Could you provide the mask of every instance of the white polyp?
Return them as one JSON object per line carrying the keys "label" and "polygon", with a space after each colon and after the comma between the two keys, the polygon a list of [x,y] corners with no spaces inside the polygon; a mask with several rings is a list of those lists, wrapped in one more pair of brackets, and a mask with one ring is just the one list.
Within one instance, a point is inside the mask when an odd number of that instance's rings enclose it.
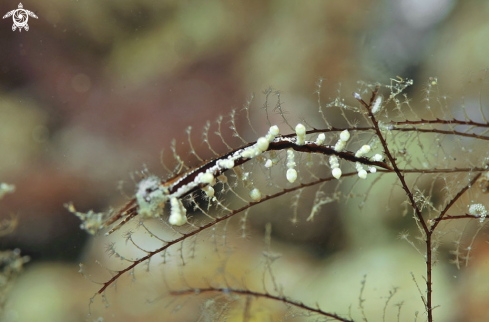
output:
{"label": "white polyp", "polygon": [[305,142],[305,138],[306,128],[300,123],[296,125],[295,130],[297,137],[297,145],[303,145]]}
{"label": "white polyp", "polygon": [[370,145],[363,145],[361,148],[362,153],[365,154],[369,153],[371,150],[371,149]]}
{"label": "white polyp", "polygon": [[376,154],[369,159],[372,161],[378,162],[383,160],[383,159],[382,155],[378,154]]}
{"label": "white polyp", "polygon": [[337,179],[339,179],[341,177],[342,173],[341,169],[339,167],[339,163],[338,158],[334,155],[333,155],[329,157],[329,162],[332,169],[332,175]]}
{"label": "white polyp", "polygon": [[254,149],[252,148],[247,148],[249,149],[245,149],[241,154],[241,157],[246,158],[251,158],[253,157],[255,153],[254,154]]}
{"label": "white polyp", "polygon": [[342,172],[340,168],[333,168],[332,170],[332,174],[334,178],[339,179],[340,179],[340,178],[342,174]]}
{"label": "white polyp", "polygon": [[252,200],[256,202],[260,201],[262,197],[260,190],[256,188],[255,188],[249,192],[251,193],[249,194]]}
{"label": "white polyp", "polygon": [[378,96],[375,101],[372,107],[372,113],[374,113],[374,114],[381,110],[382,102],[382,96]]}
{"label": "white polyp", "polygon": [[368,166],[370,173],[376,173],[377,169],[374,167],[369,167]]}
{"label": "white polyp", "polygon": [[369,152],[370,152],[371,148],[369,145],[364,145],[355,153],[355,157],[360,157]]}
{"label": "white polyp", "polygon": [[305,135],[306,131],[306,128],[300,123],[298,123],[295,128],[296,133],[298,136],[302,136]]}
{"label": "white polyp", "polygon": [[319,145],[323,144],[323,143],[325,140],[325,135],[324,133],[320,133],[318,136],[317,140],[316,140],[315,144]]}
{"label": "white polyp", "polygon": [[268,132],[266,136],[266,139],[270,142],[272,142],[279,133],[279,129],[277,125],[274,125],[270,127]]}
{"label": "white polyp", "polygon": [[219,162],[219,166],[225,169],[232,169],[234,166],[234,160],[232,159],[227,159],[225,160],[220,160]]}
{"label": "white polyp", "polygon": [[367,177],[367,172],[363,169],[358,172],[358,176],[362,179],[366,179]]}
{"label": "white polyp", "polygon": [[356,169],[358,173],[358,176],[362,179],[366,179],[367,175],[367,171],[363,168],[363,166],[360,162],[356,162]]}
{"label": "white polyp", "polygon": [[348,130],[345,130],[340,133],[340,140],[346,142],[350,139],[350,134]]}
{"label": "white polyp", "polygon": [[269,132],[271,135],[276,136],[279,134],[279,127],[276,125],[274,125],[270,127]]}
{"label": "white polyp", "polygon": [[291,183],[295,182],[297,178],[297,171],[295,169],[291,168],[290,167],[287,171],[286,176],[287,180]]}
{"label": "white polyp", "polygon": [[186,213],[186,209],[183,205],[180,199],[174,197],[170,199],[171,209],[171,213],[169,218],[169,222],[171,225],[180,226],[184,225],[187,221]]}
{"label": "white polyp", "polygon": [[360,100],[362,99],[360,95],[361,94],[359,94],[355,92],[354,91],[353,95],[355,99]]}
{"label": "white polyp", "polygon": [[205,183],[210,185],[214,185],[215,183],[215,179],[213,174],[208,172],[206,172],[200,177],[200,181],[201,183]]}
{"label": "white polyp", "polygon": [[256,145],[258,150],[261,150],[259,151],[263,152],[267,150],[269,145],[269,141],[268,139],[264,137],[260,137],[257,141]]}
{"label": "white polyp", "polygon": [[267,159],[266,164],[265,162],[265,167],[267,168],[271,168],[273,165],[273,161],[271,159]]}
{"label": "white polyp", "polygon": [[338,141],[335,145],[334,149],[336,152],[340,152],[344,150],[346,144],[345,141],[339,140]]}

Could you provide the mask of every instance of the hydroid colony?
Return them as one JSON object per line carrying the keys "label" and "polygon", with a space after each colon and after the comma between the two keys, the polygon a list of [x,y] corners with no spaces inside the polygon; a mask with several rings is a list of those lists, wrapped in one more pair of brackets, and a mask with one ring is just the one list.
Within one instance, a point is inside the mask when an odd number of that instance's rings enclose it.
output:
{"label": "hydroid colony", "polygon": [[[213,239],[216,253],[227,245],[218,241],[219,233],[225,241],[233,225],[228,223],[235,217],[240,217],[237,229],[245,230],[248,219],[257,205],[288,195],[292,202],[292,215],[284,219],[296,223],[300,220],[297,209],[298,201],[305,191],[315,197],[305,221],[312,221],[318,216],[328,215],[321,211],[330,202],[344,202],[356,198],[367,200],[374,197],[369,194],[372,188],[383,181],[393,180],[393,185],[382,202],[391,203],[392,195],[401,192],[405,199],[403,210],[396,204],[400,216],[409,214],[414,222],[414,230],[400,235],[421,254],[421,261],[425,261],[425,274],[416,278],[425,281],[420,290],[420,301],[425,311],[420,320],[434,321],[433,310],[437,304],[433,302],[433,267],[437,261],[440,247],[453,223],[464,222],[460,231],[450,241],[455,244],[451,260],[459,267],[467,264],[475,237],[482,231],[486,221],[489,152],[487,130],[489,124],[485,118],[481,94],[479,100],[479,117],[482,121],[471,119],[465,105],[448,104],[437,92],[438,80],[432,77],[425,87],[424,108],[413,108],[411,100],[405,92],[414,83],[410,80],[397,78],[384,85],[363,83],[352,93],[354,103],[348,104],[341,95],[322,105],[319,99],[319,114],[325,125],[321,128],[311,125],[305,120],[292,126],[278,102],[274,110],[283,119],[281,124],[271,124],[267,102],[264,107],[268,131],[251,142],[244,139],[236,129],[236,112],[231,113],[231,128],[242,146],[230,147],[220,130],[223,118],[219,118],[217,134],[228,149],[224,154],[216,153],[209,140],[210,124],[204,128],[203,142],[216,157],[206,160],[202,159],[193,147],[189,134],[188,145],[198,164],[187,164],[172,146],[176,164],[165,179],[143,171],[133,196],[126,205],[116,211],[80,213],[70,203],[67,208],[82,220],[81,228],[93,234],[103,231],[106,236],[114,234],[132,222],[136,226],[123,235],[129,245],[141,253],[137,256],[129,256],[115,250],[115,244],[111,243],[107,250],[122,261],[123,269],[111,270],[112,276],[103,282],[98,292],[106,301],[105,292],[125,274],[134,274],[136,268],[145,266],[149,269],[151,260],[159,255],[166,259],[176,255],[183,266],[195,257],[199,236]],[[222,320],[234,314],[249,316],[250,308],[246,299],[259,298],[286,303],[286,310],[299,309],[301,318],[346,321],[367,319],[360,300],[360,312],[339,314],[321,308],[313,303],[305,304],[291,294],[286,294],[271,272],[271,263],[276,259],[267,252],[265,268],[271,276],[274,291],[262,290],[253,290],[242,284],[233,284],[226,280],[209,280],[201,286],[185,284],[168,292],[175,297],[198,296],[204,293],[219,294],[221,302],[218,309],[205,301],[201,308],[208,320]],[[335,127],[326,116],[325,110],[344,118],[348,126]],[[151,248],[136,240],[139,233],[149,237],[158,245]],[[249,117],[252,104],[246,104],[243,110],[251,129],[257,134]],[[419,313],[403,312],[410,320]],[[318,98],[324,83],[321,79],[318,83]],[[159,228],[151,228],[148,222],[159,222]],[[267,241],[269,246],[271,228],[267,225]],[[223,302],[237,307],[233,313]],[[266,91],[266,102],[273,91]],[[213,314],[222,309],[224,314]],[[242,296],[245,304],[239,303]],[[268,216],[266,212],[258,215]]]}

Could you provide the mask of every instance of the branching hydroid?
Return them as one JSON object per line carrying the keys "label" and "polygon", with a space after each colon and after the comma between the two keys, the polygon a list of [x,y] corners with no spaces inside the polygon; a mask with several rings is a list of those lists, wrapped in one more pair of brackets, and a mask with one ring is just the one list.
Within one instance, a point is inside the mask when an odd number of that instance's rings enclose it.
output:
{"label": "branching hydroid", "polygon": [[[324,120],[324,128],[305,121],[294,123],[286,114],[280,93],[269,89],[264,92],[265,100],[262,107],[268,131],[249,143],[238,129],[237,112],[232,110],[228,121],[219,116],[215,130],[208,122],[204,127],[203,144],[215,157],[205,161],[196,151],[197,144],[190,139],[191,128],[187,129],[189,154],[200,164],[189,164],[185,157],[177,154],[175,141],[170,145],[175,161],[169,176],[164,179],[143,170],[134,195],[128,203],[113,213],[77,212],[70,203],[67,208],[83,220],[82,228],[93,234],[103,230],[107,239],[129,227],[125,234],[127,247],[118,252],[119,241],[111,245],[109,253],[122,261],[122,268],[108,269],[111,275],[102,282],[98,294],[102,295],[125,274],[134,274],[138,267],[150,269],[150,262],[158,258],[161,263],[178,262],[180,286],[165,279],[168,298],[198,298],[206,294],[214,294],[214,302],[204,301],[201,307],[203,320],[222,320],[239,312],[249,321],[252,300],[263,299],[285,303],[287,310],[300,309],[302,313],[295,316],[342,321],[367,320],[366,303],[360,301],[360,314],[322,310],[319,305],[301,303],[292,292],[281,287],[281,281],[276,277],[270,248],[271,226],[266,224],[267,240],[261,290],[228,273],[226,268],[230,256],[237,246],[231,232],[235,229],[240,236],[239,243],[248,244],[249,217],[256,216],[267,218],[273,216],[274,209],[264,207],[269,201],[283,197],[291,201],[291,215],[283,214],[282,220],[296,224],[302,220],[313,222],[326,215],[323,210],[331,203],[348,203],[350,199],[363,198],[357,215],[362,217],[363,205],[371,198],[391,209],[389,216],[411,216],[414,230],[404,230],[399,236],[417,250],[425,264],[420,300],[425,310],[424,320],[434,321],[433,310],[438,304],[434,302],[434,268],[443,243],[455,243],[452,261],[459,267],[467,265],[475,239],[486,224],[489,151],[487,143],[489,126],[484,115],[485,105],[480,101],[479,119],[469,119],[466,105],[462,105],[463,117],[457,116],[459,107],[448,105],[447,98],[437,94],[438,80],[431,77],[424,89],[424,109],[416,107],[405,91],[414,82],[398,77],[384,85],[360,82],[352,99],[339,96],[322,106],[321,93],[323,79],[318,82],[319,119]],[[199,256],[199,244],[204,240],[209,241],[218,261],[225,263],[218,271],[219,277],[202,274],[200,283],[181,270]],[[405,314],[410,319],[418,313],[403,311],[404,302],[393,302],[398,289],[393,287],[385,296],[386,300],[381,312],[385,321],[388,306],[395,305],[398,319]],[[250,125],[250,132],[259,133],[250,120],[253,97],[244,106],[242,115]],[[219,155],[210,138],[213,130],[227,150]],[[371,190],[386,183],[392,184],[381,197],[374,197]],[[239,146],[233,146],[233,141],[223,135],[224,125],[229,125]],[[340,116],[349,125],[335,127],[328,114]],[[304,207],[298,208],[309,195],[312,199],[308,214],[302,214]],[[283,123],[272,124],[271,111],[278,113]],[[201,265],[211,266],[216,263],[200,258]],[[168,263],[162,271],[170,270]],[[241,298],[247,299],[239,305]]]}

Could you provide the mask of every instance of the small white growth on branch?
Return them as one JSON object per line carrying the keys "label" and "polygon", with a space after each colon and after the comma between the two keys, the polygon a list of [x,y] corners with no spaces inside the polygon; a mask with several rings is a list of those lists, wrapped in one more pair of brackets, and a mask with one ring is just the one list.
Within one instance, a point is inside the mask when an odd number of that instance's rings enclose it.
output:
{"label": "small white growth on branch", "polygon": [[288,149],[290,150],[287,150],[287,165],[288,169],[286,175],[287,180],[291,183],[295,182],[297,178],[297,171],[293,168],[295,168],[296,164],[294,160],[294,152],[292,149]]}
{"label": "small white growth on branch", "polygon": [[371,148],[370,145],[364,145],[355,153],[355,157],[360,157],[370,152]]}
{"label": "small white growth on branch", "polygon": [[473,204],[469,206],[469,214],[480,217],[480,221],[481,223],[484,222],[485,219],[488,213],[488,212],[485,207],[485,206],[479,203],[480,204]]}
{"label": "small white growth on branch", "polygon": [[295,182],[297,178],[297,171],[294,169],[288,169],[286,175],[287,180],[291,183]]}
{"label": "small white growth on branch", "polygon": [[329,162],[332,169],[332,174],[336,179],[340,179],[342,172],[340,168],[339,167],[339,163],[338,159],[335,155],[331,155],[329,159]]}
{"label": "small white growth on branch", "polygon": [[[383,158],[381,154],[376,154],[370,158],[370,161],[379,162],[383,160]],[[377,169],[373,166],[369,166],[368,168],[371,174],[372,173],[376,173]]]}
{"label": "small white growth on branch", "polygon": [[363,166],[360,162],[356,162],[356,169],[358,173],[358,176],[362,179],[366,179],[367,175],[367,173]]}
{"label": "small white growth on branch", "polygon": [[341,169],[339,168],[334,168],[332,171],[333,178],[334,176],[337,180],[338,179],[341,177],[342,173]]}
{"label": "small white growth on branch", "polygon": [[306,128],[300,123],[296,125],[295,130],[297,137],[297,145],[304,145],[305,141]]}
{"label": "small white growth on branch", "polygon": [[336,152],[340,152],[344,150],[345,147],[347,142],[350,138],[350,134],[348,130],[345,130],[340,133],[340,138],[335,145],[334,149]]}
{"label": "small white growth on branch", "polygon": [[371,161],[378,162],[383,160],[383,159],[382,155],[378,154],[376,154],[370,158]]}
{"label": "small white growth on branch", "polygon": [[374,115],[382,109],[382,103],[383,99],[382,96],[378,96],[374,102],[371,110]]}
{"label": "small white growth on branch", "polygon": [[269,145],[269,140],[265,137],[260,137],[257,141],[256,146],[257,144],[257,149],[262,152],[267,150]]}
{"label": "small white growth on branch", "polygon": [[255,187],[252,191],[251,189],[249,196],[250,194],[251,199],[255,202],[259,202],[261,200],[262,196],[260,190],[256,188]]}
{"label": "small white growth on branch", "polygon": [[340,152],[344,150],[346,141],[339,140],[335,145],[334,149],[336,152]]}
{"label": "small white growth on branch", "polygon": [[322,145],[325,140],[325,135],[324,133],[320,133],[318,136],[317,140],[315,142],[316,145]]}
{"label": "small white growth on branch", "polygon": [[186,209],[183,205],[182,201],[176,197],[170,198],[171,212],[169,219],[169,223],[172,225],[180,226],[184,225],[187,221],[186,213]]}
{"label": "small white growth on branch", "polygon": [[208,184],[212,186],[215,185],[216,181],[213,174],[209,172],[206,172],[206,173],[200,176],[198,176],[200,183]]}
{"label": "small white growth on branch", "polygon": [[274,126],[271,126],[266,136],[266,139],[270,142],[272,142],[279,133],[279,129],[277,125],[272,125]]}

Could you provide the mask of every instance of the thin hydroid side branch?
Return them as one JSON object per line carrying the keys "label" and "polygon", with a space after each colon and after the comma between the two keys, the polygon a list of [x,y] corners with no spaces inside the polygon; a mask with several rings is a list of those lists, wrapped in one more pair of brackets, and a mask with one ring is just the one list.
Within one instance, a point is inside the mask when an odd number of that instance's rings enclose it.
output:
{"label": "thin hydroid side branch", "polygon": [[335,320],[345,322],[355,322],[349,319],[343,318],[336,314],[323,311],[321,309],[308,306],[300,302],[293,301],[288,298],[284,296],[275,296],[268,293],[262,293],[248,290],[244,289],[222,288],[213,288],[211,287],[209,288],[189,289],[177,291],[170,292],[170,294],[175,296],[190,295],[195,295],[197,290],[199,294],[206,293],[217,292],[225,294],[233,293],[238,294],[260,298],[283,302],[287,305],[294,306],[306,310],[306,311],[316,313],[320,315],[335,319]]}
{"label": "thin hydroid side branch", "polygon": [[404,179],[404,176],[401,172],[396,163],[396,159],[392,155],[384,138],[381,131],[377,120],[371,110],[372,103],[377,95],[380,87],[378,84],[375,89],[372,93],[370,104],[368,104],[363,100],[359,94],[355,93],[353,95],[366,109],[371,122],[373,123],[376,133],[383,147],[385,153],[398,177],[401,182],[402,186],[406,193],[416,214],[422,225],[424,232],[428,235],[428,228],[414,199],[413,195],[409,189]]}
{"label": "thin hydroid side branch", "polygon": [[483,140],[489,140],[489,136],[484,136],[473,133],[466,133],[458,131],[452,130],[429,129],[422,129],[414,127],[405,128],[393,127],[392,126],[391,131],[407,132],[428,133],[434,133],[441,134],[454,135],[473,138]]}
{"label": "thin hydroid side branch", "polygon": [[433,220],[433,224],[430,229],[430,235],[432,234],[438,225],[440,221],[444,218],[447,212],[460,197],[479,179],[482,174],[483,173],[478,173],[478,174],[474,176],[470,182],[462,189],[458,192],[456,196],[450,200],[450,201],[441,212],[437,218]]}
{"label": "thin hydroid side branch", "polygon": [[415,125],[419,124],[423,125],[428,124],[436,124],[451,125],[455,124],[460,125],[465,125],[479,127],[489,127],[489,123],[476,122],[471,120],[446,119],[443,119],[437,118],[434,120],[428,120],[424,119],[416,120],[407,120],[403,121],[391,122],[388,124],[397,125]]}
{"label": "thin hydroid side branch", "polygon": [[436,218],[431,220],[431,222],[437,222],[445,220],[460,219],[480,219],[481,217],[477,215],[463,214],[465,215],[461,215],[455,216],[447,215],[442,218]]}
{"label": "thin hydroid side branch", "polygon": [[[442,168],[424,169],[416,168],[408,169],[400,168],[401,173],[410,173],[425,174],[444,173],[442,174],[451,173],[460,173],[483,172],[487,172],[488,170],[489,169],[483,167],[465,168],[459,168],[453,167],[455,168]],[[392,173],[393,171],[391,170],[379,169],[378,172],[383,173]]]}
{"label": "thin hydroid side branch", "polygon": [[[407,121],[388,123],[388,131],[409,132],[432,133],[453,135],[467,137],[484,140],[489,140],[489,137],[473,133],[467,133],[455,130],[429,129],[425,129],[417,127],[397,127],[401,125],[428,124],[432,124],[449,125],[458,124],[479,127],[489,127],[489,124],[480,123],[472,122],[464,123],[452,122],[449,120],[440,120],[440,122],[434,122],[436,121],[428,122]],[[353,128],[342,128],[320,129],[308,130],[306,134],[322,133],[335,132],[340,132],[344,130],[352,131],[363,132],[376,129],[373,127],[355,127]],[[285,135],[282,137],[292,137],[296,134],[290,134],[289,135]]]}

